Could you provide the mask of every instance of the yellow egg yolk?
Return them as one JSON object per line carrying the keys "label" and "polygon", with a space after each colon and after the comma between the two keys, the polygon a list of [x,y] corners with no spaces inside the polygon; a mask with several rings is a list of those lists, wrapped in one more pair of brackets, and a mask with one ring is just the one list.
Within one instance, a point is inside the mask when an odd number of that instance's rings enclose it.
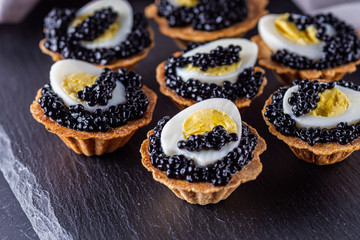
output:
{"label": "yellow egg yolk", "polygon": [[306,45],[313,44],[319,42],[319,39],[316,37],[317,33],[317,29],[312,25],[308,26],[305,30],[299,30],[294,23],[288,21],[289,13],[285,13],[278,16],[275,21],[275,26],[278,31],[282,36],[291,41],[298,44],[302,45]]}
{"label": "yellow egg yolk", "polygon": [[319,94],[320,100],[317,104],[317,108],[311,111],[310,110],[310,114],[314,116],[329,117],[335,116],[340,114],[344,112],[349,106],[349,100],[346,95],[341,91],[335,88],[331,89],[328,89],[323,92]]}
{"label": "yellow egg yolk", "polygon": [[[110,25],[108,29],[101,35],[97,38],[90,42],[102,42],[107,40],[113,38],[118,31],[120,27],[120,25],[118,21],[115,21],[114,23]],[[88,15],[83,15],[78,17],[72,22],[71,26],[74,27],[81,23],[87,18],[93,15],[94,14],[86,14]],[[86,42],[88,42],[87,40]]]}
{"label": "yellow egg yolk", "polygon": [[179,3],[180,6],[192,7],[196,5],[197,3],[198,5],[198,0],[174,0],[178,3]]}
{"label": "yellow egg yolk", "polygon": [[232,65],[219,66],[212,68],[208,68],[208,70],[207,71],[203,71],[198,67],[196,67],[192,65],[191,64],[187,66],[187,71],[194,70],[201,73],[208,75],[215,76],[221,76],[229,74],[235,71],[239,68],[240,64],[240,60],[239,62],[231,64]]}
{"label": "yellow egg yolk", "polygon": [[62,87],[69,96],[78,101],[82,101],[77,98],[77,92],[83,90],[85,86],[90,86],[94,84],[97,78],[98,77],[87,73],[76,73],[65,78],[65,79],[62,83]]}
{"label": "yellow egg yolk", "polygon": [[184,122],[182,127],[182,131],[185,139],[186,139],[191,135],[202,135],[206,132],[210,131],[215,127],[219,125],[223,126],[228,133],[237,133],[237,125],[231,117],[225,113],[221,111],[209,108],[196,111],[189,115],[189,116]]}

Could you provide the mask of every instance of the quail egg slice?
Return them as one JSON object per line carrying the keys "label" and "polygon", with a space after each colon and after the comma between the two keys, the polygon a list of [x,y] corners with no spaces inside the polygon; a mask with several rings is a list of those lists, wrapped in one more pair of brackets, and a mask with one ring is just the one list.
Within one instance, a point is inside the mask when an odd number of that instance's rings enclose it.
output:
{"label": "quail egg slice", "polygon": [[[334,89],[341,91],[335,94],[337,95],[333,95],[333,99],[325,99],[333,103],[328,106],[320,106],[326,108],[329,113],[332,107],[336,111],[327,117],[323,116],[318,116],[313,112],[297,117],[292,113],[292,106],[288,102],[289,97],[291,97],[291,93],[298,91],[298,86],[294,86],[288,89],[285,94],[283,100],[283,108],[285,113],[290,115],[292,119],[294,119],[296,123],[298,128],[327,128],[329,129],[337,126],[341,122],[346,122],[350,124],[354,124],[360,122],[360,92],[342,86],[336,85]],[[339,107],[335,106],[338,101],[342,106]],[[320,107],[319,101],[316,108]],[[327,95],[331,97],[330,93]]]}
{"label": "quail egg slice", "polygon": [[[276,25],[277,19],[283,15],[277,14],[270,14],[263,17],[259,20],[258,29],[260,35],[262,39],[274,52],[285,49],[300,56],[304,56],[310,59],[315,60],[322,58],[323,54],[323,48],[325,44],[324,42],[313,38],[316,38],[316,34],[306,34],[309,40],[300,41],[299,36],[293,35],[291,41],[290,39],[291,35],[287,35],[285,32],[279,31]],[[328,24],[326,27],[328,35],[334,35],[335,33],[333,29]],[[314,27],[311,26],[313,31],[316,31]],[[288,31],[287,30],[285,25],[284,31]],[[290,26],[287,28],[290,29]],[[291,30],[289,33],[291,34]]]}
{"label": "quail egg slice", "polygon": [[[242,129],[241,116],[236,106],[230,100],[218,98],[211,99],[208,99],[193,105],[180,112],[167,122],[162,131],[160,139],[161,139],[161,145],[165,154],[168,156],[175,155],[183,155],[190,159],[194,160],[195,165],[200,166],[206,166],[212,164],[226,156],[232,150],[239,145],[241,137]],[[185,139],[186,134],[183,129],[189,129],[193,132],[199,133],[198,129],[204,133],[204,128],[210,129],[211,126],[221,125],[230,132],[236,132],[238,136],[238,140],[229,143],[219,150],[203,150],[198,152],[194,152],[178,148],[178,142]],[[202,118],[197,120],[196,115]],[[197,123],[191,126],[190,122]],[[202,113],[199,115],[199,110]]]}
{"label": "quail egg slice", "polygon": [[[50,83],[53,90],[63,101],[66,106],[70,106],[80,104],[87,110],[92,112],[98,109],[104,110],[108,109],[111,105],[117,105],[126,102],[126,94],[124,85],[120,82],[118,80],[112,94],[112,97],[105,106],[98,105],[94,106],[90,106],[86,103],[75,97],[77,90],[82,90],[85,86],[92,85],[99,76],[101,75],[102,69],[98,68],[91,64],[84,61],[69,59],[59,61],[52,65],[50,72]],[[64,81],[70,80],[72,82],[66,86],[71,89],[73,94],[69,94],[69,90],[64,85]],[[73,79],[77,77],[74,82]]]}
{"label": "quail egg slice", "polygon": [[181,67],[176,68],[177,76],[180,76],[183,81],[187,81],[190,79],[194,79],[198,80],[203,83],[213,84],[221,85],[224,81],[228,81],[232,83],[237,82],[239,74],[245,69],[254,66],[257,60],[258,48],[256,44],[246,39],[236,38],[231,38],[227,39],[222,39],[207,43],[199,46],[185,53],[182,57],[188,57],[193,56],[199,53],[209,53],[213,50],[220,46],[226,48],[230,45],[239,45],[243,49],[239,52],[240,58],[240,62],[235,69],[231,69],[231,71],[224,75],[216,76],[208,74],[205,72],[197,71],[191,68],[190,70],[186,67]]}
{"label": "quail egg slice", "polygon": [[168,0],[168,1],[172,6],[177,7],[185,6],[188,7],[192,7],[198,4],[199,3],[198,0]]}
{"label": "quail egg slice", "polygon": [[[119,27],[115,33],[109,38],[105,38],[101,41],[94,40],[89,42],[87,41],[82,41],[82,45],[88,49],[103,48],[111,48],[117,46],[126,39],[128,34],[131,32],[133,24],[133,11],[131,5],[125,0],[99,0],[95,1],[92,1],[85,5],[77,11],[76,16],[74,21],[76,21],[84,16],[90,16],[94,14],[94,12],[105,8],[111,7],[113,11],[117,12],[118,16],[116,20]],[[70,26],[69,29],[74,27]]]}

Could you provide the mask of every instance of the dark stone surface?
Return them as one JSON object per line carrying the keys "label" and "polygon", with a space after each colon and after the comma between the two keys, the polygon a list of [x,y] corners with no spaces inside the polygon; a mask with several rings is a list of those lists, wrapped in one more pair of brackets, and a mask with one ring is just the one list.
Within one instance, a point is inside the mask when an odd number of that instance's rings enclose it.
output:
{"label": "dark stone surface", "polygon": [[[155,67],[177,50],[173,41],[157,32],[157,25],[151,22],[156,32],[156,46],[147,58],[138,65],[136,71],[143,76],[145,84],[156,91],[159,97],[152,123],[138,131],[126,146],[111,154],[90,158],[78,155],[68,149],[56,135],[48,133],[43,126],[34,120],[29,111],[29,107],[35,96],[37,89],[49,81],[48,76],[52,62],[48,56],[42,54],[37,45],[42,36],[42,20],[52,6],[65,7],[80,7],[85,1],[42,1],[25,21],[17,25],[1,25],[0,64],[0,122],[10,139],[15,157],[35,175],[38,185],[47,192],[59,224],[75,239],[253,239],[342,239],[360,239],[360,194],[356,187],[360,184],[360,153],[354,153],[345,161],[336,165],[320,167],[305,163],[294,156],[287,145],[277,139],[269,133],[260,113],[266,98],[281,85],[270,71],[266,73],[269,83],[264,92],[242,116],[245,121],[257,129],[268,144],[268,149],[261,157],[263,164],[263,171],[257,180],[242,185],[226,200],[215,205],[203,206],[192,205],[177,198],[169,189],[153,180],[151,174],[141,165],[139,148],[147,133],[164,114],[172,116],[179,111],[168,98],[160,94],[155,79]],[[0,175],[0,239],[34,239],[38,238],[13,194],[6,180]],[[290,1],[272,0],[269,6],[271,12],[297,11]],[[135,9],[141,10],[152,1],[131,1]],[[359,72],[345,77],[359,84]],[[247,37],[254,35],[257,30],[253,30]]]}

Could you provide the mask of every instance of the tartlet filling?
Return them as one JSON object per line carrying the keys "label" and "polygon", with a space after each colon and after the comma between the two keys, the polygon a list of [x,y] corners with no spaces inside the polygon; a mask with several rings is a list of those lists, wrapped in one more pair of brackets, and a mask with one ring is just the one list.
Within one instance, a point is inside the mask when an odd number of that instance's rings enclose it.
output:
{"label": "tartlet filling", "polygon": [[75,10],[71,9],[53,9],[44,20],[44,26],[46,42],[45,41],[44,46],[51,51],[60,53],[65,58],[70,58],[82,60],[93,63],[105,65],[119,59],[124,59],[135,55],[141,52],[151,44],[150,34],[148,30],[148,23],[143,14],[139,13],[134,14],[133,19],[133,26],[131,32],[127,35],[126,39],[117,46],[106,48],[97,48],[91,49],[84,47],[81,43],[85,41],[101,41],[105,40],[113,35],[116,27],[122,26],[115,26],[115,21],[117,14],[109,8],[105,8],[95,12],[92,16],[88,16],[68,32],[68,28],[75,21]]}
{"label": "tartlet filling", "polygon": [[[213,83],[210,84],[193,78],[185,81],[177,74],[177,68],[185,68],[189,69],[189,66],[197,67],[201,71],[206,74],[216,76],[222,76],[224,72],[228,73],[230,70],[234,73],[234,64],[238,66],[241,60],[239,54],[241,50],[241,46],[230,46],[226,48],[219,47],[213,50],[208,54],[204,53],[195,55],[196,56],[185,57],[182,55],[178,57],[171,57],[166,61],[165,68],[165,82],[168,87],[173,90],[182,97],[192,99],[199,102],[206,99],[213,98],[225,98],[230,100],[234,100],[238,98],[245,97],[249,99],[253,98],[258,92],[263,80],[264,76],[262,72],[255,72],[253,68],[247,68],[238,75],[237,81],[233,83],[226,81],[221,86]],[[185,53],[199,46],[199,44],[191,44],[182,52]]]}
{"label": "tartlet filling", "polygon": [[[148,150],[150,154],[151,162],[154,167],[166,173],[167,177],[175,179],[185,180],[189,182],[207,182],[212,184],[215,186],[226,185],[231,179],[233,175],[242,170],[244,166],[250,162],[253,158],[253,151],[255,150],[257,143],[257,136],[251,132],[248,126],[242,123],[242,130],[241,139],[239,145],[232,150],[223,158],[212,164],[205,167],[196,166],[193,160],[189,159],[183,155],[178,155],[166,156],[162,148],[160,139],[162,131],[165,125],[170,119],[169,117],[162,118],[154,129],[154,134],[148,137],[150,141]],[[215,132],[219,133],[225,131],[217,126],[213,129],[212,134]],[[209,144],[213,144],[209,138],[205,137],[202,140]],[[219,141],[213,145],[219,147],[222,143]],[[196,150],[193,144],[190,148]],[[190,137],[188,138],[196,138],[196,136]],[[222,138],[224,141],[225,137]]]}
{"label": "tartlet filling", "polygon": [[177,0],[160,0],[160,4],[157,4],[158,12],[158,16],[166,18],[170,27],[179,27],[192,26],[193,29],[203,31],[207,31],[209,32],[223,29],[243,21],[248,15],[248,11],[247,2],[244,0],[199,0],[190,4],[172,4],[173,1],[179,1]]}
{"label": "tartlet filling", "polygon": [[92,112],[85,110],[81,104],[66,106],[61,98],[54,92],[49,84],[45,84],[42,90],[42,95],[38,101],[46,116],[57,122],[59,125],[79,131],[96,132],[105,132],[109,130],[123,125],[132,120],[141,118],[145,112],[149,103],[147,97],[141,90],[142,84],[140,76],[133,72],[126,72],[123,68],[117,72],[113,72],[108,69],[104,69],[93,85],[87,86],[82,90],[78,91],[76,97],[90,105],[97,106],[106,105],[112,96],[112,91],[116,85],[116,81],[120,81],[125,86],[126,100],[124,103],[110,106],[107,110],[98,109]]}
{"label": "tartlet filling", "polygon": [[[306,142],[311,146],[317,143],[327,143],[336,142],[342,145],[348,144],[360,136],[360,119],[348,123],[349,119],[346,118],[337,123],[336,127],[329,128],[311,127],[299,127],[295,120],[289,114],[284,112],[284,98],[287,90],[295,86],[299,88],[287,99],[291,107],[292,114],[297,117],[308,115],[315,116],[313,112],[317,110],[323,113],[319,114],[317,121],[324,121],[328,118],[341,116],[349,108],[349,101],[343,93],[336,92],[335,86],[339,86],[352,90],[359,91],[360,96],[360,87],[350,82],[342,81],[326,83],[321,83],[317,81],[310,81],[306,79],[300,82],[298,81],[293,81],[292,86],[280,88],[277,92],[272,95],[272,102],[267,106],[264,115],[269,122],[283,135],[296,137]],[[313,122],[314,126],[317,123]]]}
{"label": "tartlet filling", "polygon": [[[286,29],[285,37],[290,38],[294,41],[300,41],[310,45],[321,40],[324,44],[322,48],[323,53],[321,58],[319,60],[315,60],[284,50],[279,50],[272,55],[272,60],[293,69],[315,69],[319,70],[332,68],[356,61],[360,58],[360,41],[356,30],[351,26],[340,20],[331,14],[320,14],[313,16],[294,14],[289,14],[285,22],[285,20],[278,21],[276,26],[280,29],[280,33],[283,33]],[[333,30],[331,34],[327,30],[330,26]],[[298,29],[293,29],[295,27]]]}

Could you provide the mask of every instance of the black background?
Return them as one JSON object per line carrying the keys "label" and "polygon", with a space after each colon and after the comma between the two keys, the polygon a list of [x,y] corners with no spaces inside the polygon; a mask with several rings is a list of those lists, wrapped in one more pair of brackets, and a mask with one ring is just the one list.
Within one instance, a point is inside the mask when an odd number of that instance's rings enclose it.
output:
{"label": "black background", "polygon": [[[147,133],[164,114],[172,116],[179,111],[170,100],[159,93],[155,77],[155,67],[178,49],[172,40],[160,34],[155,23],[150,22],[156,34],[156,45],[147,58],[140,62],[135,70],[144,77],[144,83],[157,92],[159,98],[151,124],[139,130],[125,147],[111,154],[90,158],[76,154],[66,147],[56,135],[47,132],[44,127],[33,119],[29,111],[29,107],[35,96],[37,90],[49,81],[48,75],[52,62],[50,58],[39,51],[38,43],[42,37],[42,22],[44,17],[52,7],[81,7],[85,1],[41,1],[31,14],[19,25],[0,25],[0,122],[11,139],[13,151],[18,159],[34,173],[38,182],[44,190],[48,191],[55,213],[61,225],[76,239],[228,239],[232,238],[251,239],[326,239],[359,239],[360,194],[358,190],[360,182],[360,153],[355,153],[343,162],[330,166],[315,166],[297,159],[287,146],[269,133],[260,113],[267,96],[281,86],[271,71],[267,71],[268,83],[262,96],[256,99],[242,117],[247,123],[256,128],[268,145],[268,149],[261,157],[263,171],[256,180],[242,185],[227,199],[215,205],[202,206],[192,205],[176,197],[169,189],[153,180],[151,174],[142,166],[139,148]],[[2,174],[0,174],[0,239],[38,239]],[[272,12],[299,11],[290,1],[272,0],[267,8]],[[153,1],[148,0],[130,1],[136,11],[141,11]],[[359,72],[348,76],[344,78],[359,83]],[[257,33],[255,29],[245,36],[250,37]]]}

